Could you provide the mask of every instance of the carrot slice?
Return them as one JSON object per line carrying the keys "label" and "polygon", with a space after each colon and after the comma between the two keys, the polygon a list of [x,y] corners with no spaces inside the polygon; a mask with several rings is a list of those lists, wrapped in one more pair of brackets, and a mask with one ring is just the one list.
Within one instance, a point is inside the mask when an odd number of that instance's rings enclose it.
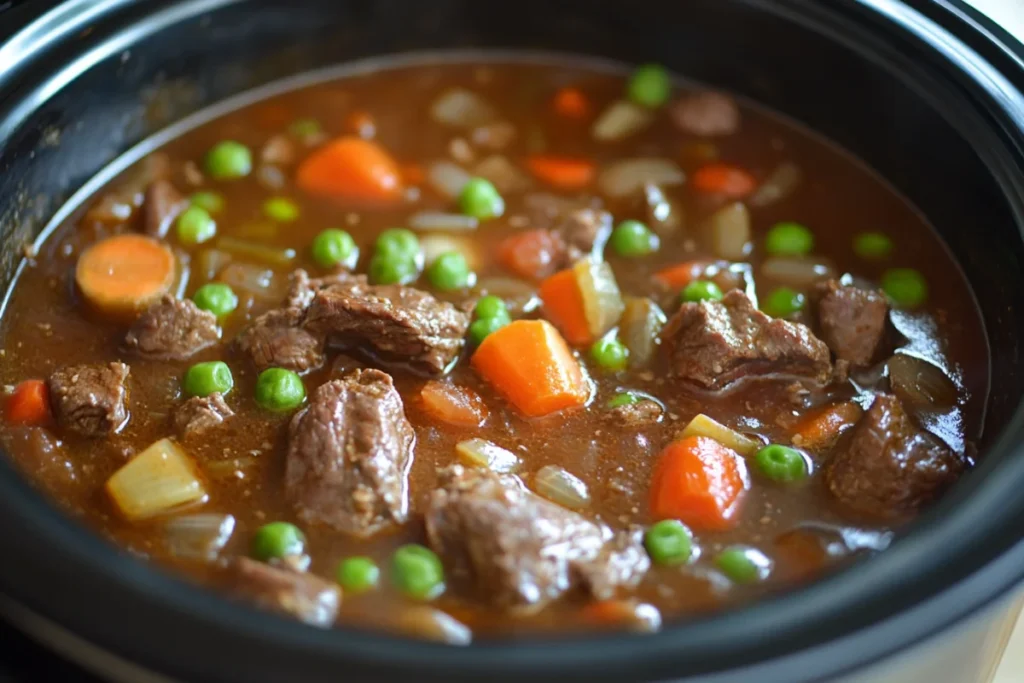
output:
{"label": "carrot slice", "polygon": [[738,167],[723,163],[712,163],[702,167],[695,172],[692,179],[692,184],[698,191],[709,194],[720,194],[732,199],[741,199],[753,192],[757,185],[756,181],[753,176],[746,171]]}
{"label": "carrot slice", "polygon": [[50,416],[48,388],[44,381],[34,379],[20,382],[8,398],[5,407],[5,414],[7,421],[14,423],[38,425],[47,422]]}
{"label": "carrot slice", "polygon": [[539,417],[561,410],[585,405],[591,395],[590,387],[576,359],[556,329],[548,322],[541,320],[517,320],[488,335],[472,356],[471,364],[475,370],[521,412],[530,417]]}
{"label": "carrot slice", "polygon": [[587,318],[584,301],[574,269],[570,268],[552,275],[541,283],[539,291],[546,317],[552,321],[570,344],[579,345],[594,341]]}
{"label": "carrot slice", "polygon": [[539,229],[522,232],[511,236],[502,241],[498,248],[498,258],[506,269],[521,277],[538,279],[548,276],[554,271],[556,259],[564,247],[558,241],[548,230]]}
{"label": "carrot slice", "polygon": [[588,100],[582,91],[574,87],[564,87],[557,92],[553,100],[554,108],[557,114],[566,118],[573,119],[584,119],[589,116],[591,107]]}
{"label": "carrot slice", "polygon": [[433,418],[454,426],[463,427],[476,427],[482,425],[488,415],[487,407],[479,395],[467,388],[439,381],[430,381],[422,389],[420,395],[424,408]]}
{"label": "carrot slice", "polygon": [[579,190],[591,184],[596,174],[596,166],[592,161],[575,158],[547,155],[534,155],[527,160],[527,166],[534,175],[541,180],[562,190]]}
{"label": "carrot slice", "polygon": [[851,402],[842,402],[828,407],[808,417],[798,424],[792,437],[792,443],[798,447],[817,450],[827,448],[833,444],[842,432],[851,427],[859,420],[863,412],[862,408],[858,404]]}
{"label": "carrot slice", "polygon": [[668,267],[655,273],[653,277],[665,286],[671,289],[682,289],[691,282],[699,278],[705,271],[709,264],[704,261],[690,261],[677,265]]}
{"label": "carrot slice", "polygon": [[399,167],[392,157],[378,143],[353,136],[346,136],[337,139],[316,151],[299,166],[296,182],[300,188],[311,194],[378,204],[395,202],[401,200],[403,189]]}
{"label": "carrot slice", "polygon": [[733,528],[737,521],[737,512],[748,485],[748,478],[744,462],[736,452],[707,437],[693,436],[678,440],[668,445],[660,455],[652,476],[650,492],[650,511],[655,519],[678,519],[698,531],[720,531]]}
{"label": "carrot slice", "polygon": [[81,254],[76,267],[76,282],[87,302],[104,314],[121,317],[127,317],[144,309],[170,290],[175,278],[175,257],[167,246],[149,237],[133,234],[122,234],[105,239],[92,245]]}

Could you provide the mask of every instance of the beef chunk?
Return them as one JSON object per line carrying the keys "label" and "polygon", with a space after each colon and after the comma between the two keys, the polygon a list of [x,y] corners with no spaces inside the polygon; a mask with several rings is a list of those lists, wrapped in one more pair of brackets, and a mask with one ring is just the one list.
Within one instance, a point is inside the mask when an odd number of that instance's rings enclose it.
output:
{"label": "beef chunk", "polygon": [[188,203],[184,196],[167,180],[161,179],[153,182],[146,189],[144,201],[144,231],[151,236],[161,239],[167,235],[172,223],[179,213],[186,208]]}
{"label": "beef chunk", "polygon": [[263,608],[296,618],[309,625],[325,628],[332,626],[337,615],[341,600],[341,592],[334,583],[313,575],[276,567],[244,557],[239,557],[233,562],[232,590],[238,597],[246,599]]}
{"label": "beef chunk", "polygon": [[166,360],[170,359],[179,360],[187,359],[197,352],[219,342],[220,334],[215,314],[200,309],[190,300],[165,295],[140,316],[131,327],[126,337],[126,346],[142,356]]}
{"label": "beef chunk", "polygon": [[175,429],[183,439],[206,431],[221,424],[234,414],[219,392],[215,392],[205,397],[192,397],[179,406],[175,411],[173,418]]}
{"label": "beef chunk", "polygon": [[425,374],[441,375],[462,351],[469,315],[449,303],[440,301],[429,294],[414,288],[400,285],[368,285],[364,275],[342,277],[336,283],[315,292],[302,324],[305,329],[313,333],[326,335],[329,343],[369,350],[381,361],[392,361],[410,366]]}
{"label": "beef chunk", "polygon": [[426,514],[426,524],[429,543],[455,575],[471,580],[481,594],[500,606],[535,609],[571,590],[582,588],[600,599],[610,598],[618,586],[636,586],[649,567],[649,560],[635,534],[613,534],[611,530],[528,491],[516,477],[455,465],[441,473],[441,486],[433,492]]}
{"label": "beef chunk", "polygon": [[267,312],[253,320],[234,340],[235,347],[250,358],[257,370],[261,371],[270,367],[279,367],[302,373],[320,367],[324,361],[323,347],[324,343],[323,336],[311,333],[299,326],[304,312],[294,306]]}
{"label": "beef chunk", "polygon": [[664,412],[662,407],[655,401],[648,399],[642,399],[635,403],[615,407],[608,412],[611,420],[618,426],[630,429],[637,429],[660,422]]}
{"label": "beef chunk", "polygon": [[608,212],[592,209],[580,209],[569,214],[552,233],[563,247],[558,259],[557,268],[564,268],[581,259],[592,254],[601,254],[612,231],[612,216]]}
{"label": "beef chunk", "polygon": [[885,331],[888,309],[888,305],[885,295],[881,292],[862,289],[854,286],[843,286],[833,279],[818,285],[815,292],[818,319],[822,338],[833,351],[838,359],[846,361],[855,366],[864,366],[870,364],[880,344]]}
{"label": "beef chunk", "polygon": [[898,399],[889,395],[879,395],[857,424],[836,447],[825,469],[825,480],[830,492],[848,508],[871,518],[893,518],[908,514],[935,497],[958,477],[965,467],[964,460],[931,435],[918,428],[907,415]]}
{"label": "beef chunk", "polygon": [[321,523],[359,537],[367,537],[394,523],[405,522],[408,511],[408,473],[412,458],[415,435],[404,413],[402,401],[389,376],[377,369],[354,370],[342,378],[327,382],[315,391],[308,407],[294,417],[290,427],[285,479],[287,494],[296,506],[300,519],[308,523]]}
{"label": "beef chunk", "polygon": [[828,347],[801,324],[774,319],[757,310],[747,295],[738,289],[727,293],[722,300],[685,303],[667,324],[662,333],[663,344],[669,355],[673,374],[709,389],[720,389],[737,380],[773,374],[784,374],[805,377],[822,383],[828,380],[832,370]]}
{"label": "beef chunk", "polygon": [[88,437],[102,437],[118,431],[128,419],[128,411],[126,405],[129,366],[119,362],[69,366],[56,370],[49,378],[48,385],[51,401],[58,423],[65,428]]}
{"label": "beef chunk", "polygon": [[713,92],[703,92],[684,96],[670,106],[670,114],[677,127],[690,134],[705,137],[730,135],[738,130],[740,123],[740,112],[735,102],[728,96]]}

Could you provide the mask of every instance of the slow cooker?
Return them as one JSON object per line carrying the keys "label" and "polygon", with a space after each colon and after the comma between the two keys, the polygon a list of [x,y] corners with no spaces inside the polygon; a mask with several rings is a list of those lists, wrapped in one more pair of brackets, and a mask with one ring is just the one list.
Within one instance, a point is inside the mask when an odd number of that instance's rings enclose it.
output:
{"label": "slow cooker", "polygon": [[19,628],[111,680],[213,683],[315,683],[340,680],[549,681],[659,681],[720,683],[901,682],[964,683],[984,680],[995,639],[1024,575],[1024,359],[1024,46],[956,0],[432,0],[71,0],[0,3],[0,284],[8,288],[22,258],[22,247],[79,201],[74,191],[128,148],[203,107],[288,76],[370,55],[441,49],[522,48],[664,63],[687,77],[754,99],[831,139],[877,170],[923,212],[956,254],[974,289],[991,344],[992,380],[978,467],[882,554],[811,585],[748,606],[668,625],[657,635],[486,642],[462,650],[352,630],[321,632],[220,599],[112,547],[62,515],[0,458],[0,602],[3,614]]}

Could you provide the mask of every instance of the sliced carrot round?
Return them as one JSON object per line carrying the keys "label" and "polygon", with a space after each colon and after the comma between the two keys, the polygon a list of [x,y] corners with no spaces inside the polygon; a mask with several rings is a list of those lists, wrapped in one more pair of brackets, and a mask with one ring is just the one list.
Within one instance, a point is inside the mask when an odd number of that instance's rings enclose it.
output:
{"label": "sliced carrot round", "polygon": [[88,303],[104,314],[120,317],[129,317],[144,309],[170,290],[175,278],[175,258],[172,252],[165,244],[145,236],[134,234],[123,234],[108,238],[92,245],[81,254],[77,264],[75,276],[78,287]]}

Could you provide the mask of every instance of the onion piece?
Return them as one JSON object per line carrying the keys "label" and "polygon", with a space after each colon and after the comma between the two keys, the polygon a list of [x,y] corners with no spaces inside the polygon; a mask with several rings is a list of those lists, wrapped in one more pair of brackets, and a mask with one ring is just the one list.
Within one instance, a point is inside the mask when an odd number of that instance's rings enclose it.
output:
{"label": "onion piece", "polygon": [[106,482],[105,489],[122,515],[132,521],[142,520],[203,502],[208,498],[193,461],[174,441],[165,438],[154,443],[117,470]]}
{"label": "onion piece", "polygon": [[622,315],[625,306],[611,266],[606,262],[583,258],[573,266],[576,281],[583,301],[585,315],[592,337],[597,338],[609,331],[618,321]]}
{"label": "onion piece", "polygon": [[229,285],[238,293],[246,293],[261,299],[278,299],[283,295],[282,284],[273,271],[267,268],[247,263],[234,262],[226,266],[218,276],[218,280]]}
{"label": "onion piece", "polygon": [[591,130],[592,136],[599,141],[606,142],[622,140],[649,126],[654,120],[654,115],[652,111],[626,100],[619,100],[611,104],[595,121]]}
{"label": "onion piece", "polygon": [[434,163],[427,170],[427,180],[431,187],[441,195],[453,200],[458,198],[466,184],[470,181],[471,177],[463,168],[449,161],[442,160]]}
{"label": "onion piece", "polygon": [[475,438],[459,442],[455,448],[459,461],[468,466],[482,468],[501,473],[513,472],[519,465],[521,461],[514,453],[487,440],[480,438]]}
{"label": "onion piece", "polygon": [[230,539],[235,528],[235,518],[229,514],[215,514],[211,513],[180,516],[172,519],[165,524],[165,541],[169,550],[173,555],[187,560],[214,561]]}
{"label": "onion piece", "polygon": [[639,157],[615,162],[604,168],[597,180],[598,188],[609,197],[619,199],[640,193],[646,184],[653,184],[663,188],[682,184],[686,177],[679,165],[669,159],[653,157]]}
{"label": "onion piece", "polygon": [[296,250],[289,248],[276,248],[228,236],[222,236],[217,242],[217,248],[232,254],[249,258],[253,260],[276,266],[286,266],[292,263],[296,257]]}
{"label": "onion piece", "polygon": [[534,488],[537,493],[551,501],[569,509],[581,509],[590,505],[591,499],[588,489],[585,483],[562,467],[554,465],[547,465],[538,470],[533,479]]}
{"label": "onion piece", "polygon": [[619,323],[621,337],[629,350],[629,365],[636,367],[646,366],[655,356],[659,342],[658,336],[667,319],[660,307],[650,299],[645,297],[625,297],[624,310]]}
{"label": "onion piece", "polygon": [[681,437],[699,436],[708,437],[746,457],[751,457],[762,447],[761,443],[723,425],[704,414],[697,414],[687,425],[681,433]]}
{"label": "onion piece", "polygon": [[[435,234],[431,234],[420,239],[420,246],[424,265],[428,266],[442,254],[447,252],[456,251],[462,253],[470,269],[474,272],[480,268],[483,260],[480,254],[477,242],[469,238],[461,236],[451,236]],[[471,287],[474,282],[469,282]]]}
{"label": "onion piece", "polygon": [[747,199],[751,205],[757,207],[764,207],[787,198],[798,188],[802,181],[803,174],[799,167],[789,162],[784,162],[774,169],[751,196]]}
{"label": "onion piece", "polygon": [[450,615],[435,608],[423,605],[411,605],[403,607],[395,623],[398,630],[407,635],[452,645],[466,646],[472,642],[472,632],[470,628]]}
{"label": "onion piece", "polygon": [[887,362],[890,383],[895,394],[909,409],[942,411],[950,409],[956,405],[958,393],[956,385],[941,368],[921,358],[903,353],[897,353]]}
{"label": "onion piece", "polygon": [[668,199],[659,185],[647,182],[644,186],[644,197],[646,205],[646,212],[649,224],[659,233],[663,235],[677,231],[682,226],[684,218],[682,208],[679,204]]}
{"label": "onion piece", "polygon": [[225,267],[232,261],[231,255],[226,252],[215,249],[205,249],[197,255],[195,271],[197,275],[206,280],[213,280],[221,271]]}
{"label": "onion piece", "polygon": [[761,275],[770,279],[799,288],[806,288],[820,280],[827,279],[834,277],[834,270],[830,265],[820,262],[807,259],[791,257],[772,257],[765,260],[761,265]]}
{"label": "onion piece", "polygon": [[480,295],[494,295],[504,300],[511,316],[518,317],[536,310],[541,302],[535,287],[528,283],[513,277],[501,276],[494,276],[480,279],[477,284],[477,290]]}
{"label": "onion piece", "polygon": [[474,175],[490,180],[501,193],[510,193],[522,191],[528,188],[531,184],[531,179],[503,155],[495,154],[487,157],[478,163],[474,169]]}
{"label": "onion piece", "polygon": [[427,231],[469,231],[474,230],[479,226],[479,222],[475,217],[459,214],[430,211],[422,211],[412,215],[408,221],[408,226],[414,230]]}
{"label": "onion piece", "polygon": [[751,239],[751,218],[747,208],[743,203],[735,202],[720,209],[710,216],[707,224],[713,251],[720,258],[732,261],[741,260],[747,256],[752,248]]}
{"label": "onion piece", "polygon": [[498,120],[498,112],[494,107],[478,94],[463,88],[453,88],[444,93],[431,104],[430,115],[435,122],[457,128],[464,129],[469,129],[488,124]]}

